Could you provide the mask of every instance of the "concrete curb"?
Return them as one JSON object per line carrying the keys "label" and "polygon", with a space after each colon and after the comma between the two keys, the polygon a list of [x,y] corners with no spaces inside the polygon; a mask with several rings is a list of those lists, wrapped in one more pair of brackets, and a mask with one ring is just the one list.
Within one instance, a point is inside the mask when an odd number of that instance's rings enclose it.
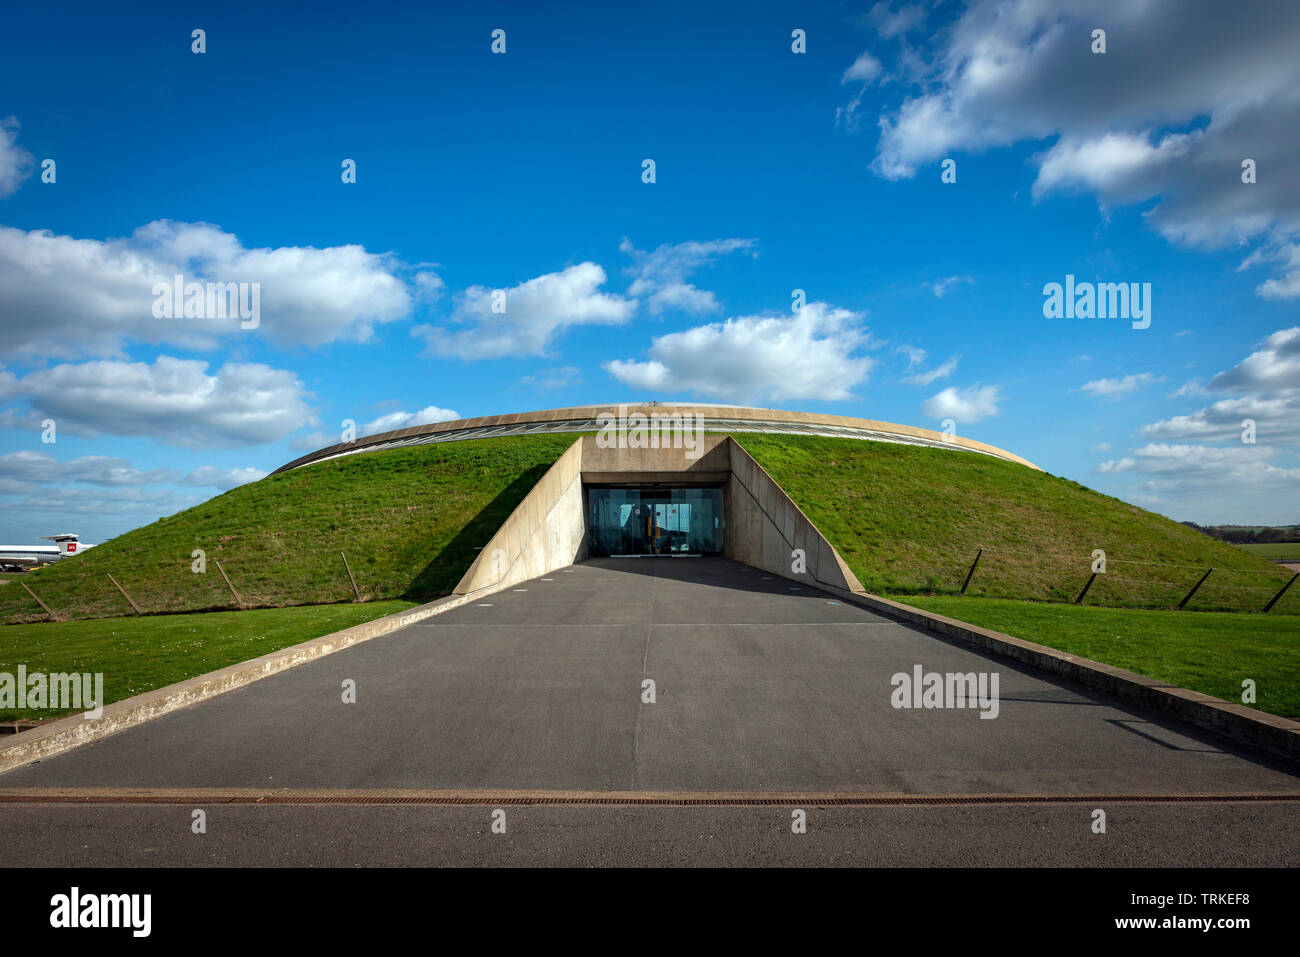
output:
{"label": "concrete curb", "polygon": [[1300,723],[1081,657],[873,595],[828,589],[855,604],[977,647],[994,654],[1070,680],[1115,697],[1176,718],[1258,750],[1300,764]]}
{"label": "concrete curb", "polygon": [[397,630],[475,600],[496,589],[485,589],[471,595],[454,595],[266,654],[257,658],[134,696],[105,706],[100,718],[88,719],[81,715],[73,715],[15,735],[0,747],[0,773],[25,764],[61,753],[175,711]]}

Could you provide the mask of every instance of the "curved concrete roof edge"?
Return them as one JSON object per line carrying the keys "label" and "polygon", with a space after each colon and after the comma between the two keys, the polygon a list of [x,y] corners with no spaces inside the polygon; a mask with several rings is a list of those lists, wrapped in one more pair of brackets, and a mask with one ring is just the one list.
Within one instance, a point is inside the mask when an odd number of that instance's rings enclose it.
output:
{"label": "curved concrete roof edge", "polygon": [[704,419],[706,431],[710,419],[720,419],[809,426],[826,426],[870,431],[974,450],[1041,471],[1037,465],[1015,454],[988,444],[956,435],[949,437],[942,432],[881,421],[822,413],[810,413],[737,406],[666,402],[655,405],[642,402],[631,402],[584,406],[486,416],[419,425],[372,435],[359,439],[322,448],[286,463],[270,474],[287,471],[344,453],[360,453],[372,446],[379,446],[389,442],[469,429],[598,418],[601,414],[625,412],[662,415],[669,410],[679,413],[695,413]]}

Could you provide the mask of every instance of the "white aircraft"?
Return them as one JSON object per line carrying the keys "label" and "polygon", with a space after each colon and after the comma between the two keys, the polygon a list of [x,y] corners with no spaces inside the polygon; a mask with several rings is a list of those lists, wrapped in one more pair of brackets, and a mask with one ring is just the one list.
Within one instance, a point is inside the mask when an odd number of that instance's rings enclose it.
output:
{"label": "white aircraft", "polygon": [[63,533],[57,535],[41,537],[56,543],[49,546],[34,545],[30,546],[10,545],[0,545],[0,568],[10,571],[26,566],[45,564],[78,554],[94,546],[93,544],[80,542],[77,533]]}

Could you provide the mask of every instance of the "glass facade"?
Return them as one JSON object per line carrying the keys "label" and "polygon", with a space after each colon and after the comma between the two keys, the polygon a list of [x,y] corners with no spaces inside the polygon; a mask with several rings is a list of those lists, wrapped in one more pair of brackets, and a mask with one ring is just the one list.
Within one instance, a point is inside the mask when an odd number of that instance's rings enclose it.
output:
{"label": "glass facade", "polygon": [[588,553],[597,556],[699,554],[721,553],[723,549],[723,509],[721,488],[634,488],[589,486],[588,490]]}

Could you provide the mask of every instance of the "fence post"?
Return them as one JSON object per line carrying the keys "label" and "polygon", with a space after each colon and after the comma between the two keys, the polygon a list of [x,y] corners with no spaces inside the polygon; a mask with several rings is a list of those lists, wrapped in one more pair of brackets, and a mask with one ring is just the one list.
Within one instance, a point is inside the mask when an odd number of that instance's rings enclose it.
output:
{"label": "fence post", "polygon": [[1268,612],[1298,578],[1300,578],[1300,572],[1297,572],[1288,582],[1284,584],[1277,594],[1267,603],[1262,612]]}
{"label": "fence post", "polygon": [[1213,570],[1211,566],[1184,597],[1177,607],[1178,610],[1182,610],[1190,599],[1209,576]]}
{"label": "fence post", "polygon": [[110,573],[106,573],[106,575],[119,591],[129,604],[136,614],[143,614],[142,610]]}
{"label": "fence post", "polygon": [[1086,595],[1098,573],[1094,572],[1085,584],[1082,590],[1074,602],[1074,604],[1080,604]]}
{"label": "fence post", "polygon": [[982,548],[980,548],[969,570],[961,589],[961,594],[965,594],[974,572],[982,554]]}
{"label": "fence post", "polygon": [[244,603],[242,599],[236,591],[228,576],[224,571],[219,561],[214,560],[216,565],[230,591],[235,598],[240,608],[244,608]]}
{"label": "fence post", "polygon": [[344,552],[340,551],[341,556],[351,584],[357,602],[361,602],[361,597],[354,578]]}
{"label": "fence post", "polygon": [[58,620],[57,617],[41,599],[27,586],[25,582],[19,582],[28,593],[44,610],[51,620]]}

